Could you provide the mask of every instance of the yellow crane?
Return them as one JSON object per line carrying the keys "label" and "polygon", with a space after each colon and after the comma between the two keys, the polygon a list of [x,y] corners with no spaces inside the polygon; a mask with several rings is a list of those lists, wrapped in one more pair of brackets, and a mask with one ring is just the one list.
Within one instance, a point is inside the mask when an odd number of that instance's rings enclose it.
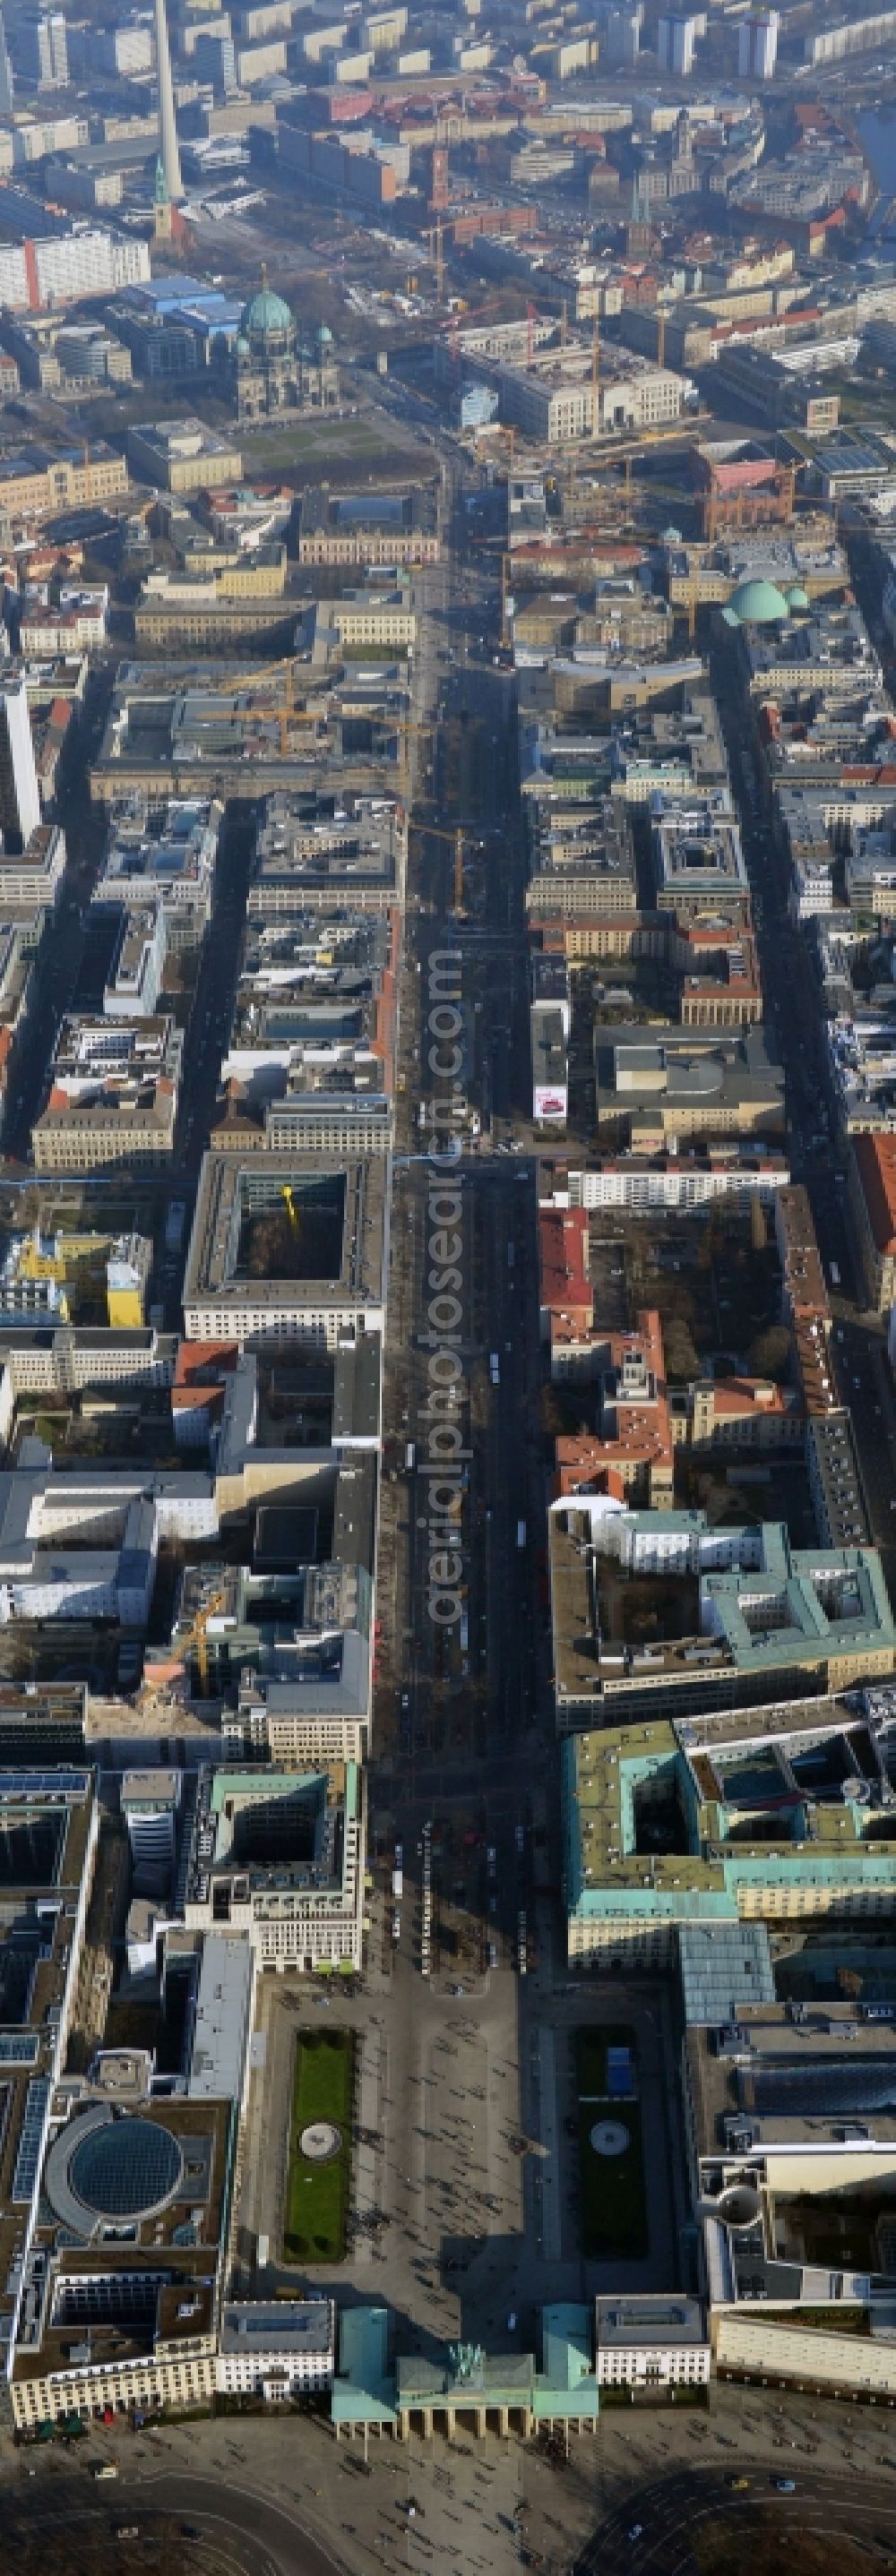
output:
{"label": "yellow crane", "polygon": [[282,681],[282,697],[273,701],[265,695],[259,710],[275,717],[279,725],[279,756],[285,759],[288,755],[290,729],[301,726],[317,726],[320,719],[317,710],[296,706],[294,677],[295,665],[293,657],[285,657],[274,662],[246,669],[245,683],[250,689],[271,678],[279,677]]}
{"label": "yellow crane", "polygon": [[208,1696],[209,1657],[207,1631],[211,1619],[226,1606],[227,1594],[222,1590],[213,1594],[195,1617],[183,1644],[183,1651],[185,1660],[191,1648],[195,1648],[196,1662],[200,1686],[200,1697]]}
{"label": "yellow crane", "polygon": [[284,1183],[281,1188],[281,1196],[286,1206],[291,1227],[298,1232],[300,1221],[292,1188],[289,1184]]}

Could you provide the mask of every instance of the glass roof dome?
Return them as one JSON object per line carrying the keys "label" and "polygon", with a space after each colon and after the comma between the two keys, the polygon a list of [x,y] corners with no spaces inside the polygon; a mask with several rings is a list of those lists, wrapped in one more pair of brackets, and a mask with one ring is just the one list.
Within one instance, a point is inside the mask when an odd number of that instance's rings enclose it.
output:
{"label": "glass roof dome", "polygon": [[163,2127],[147,2119],[125,2117],[92,2129],[76,2146],[69,2162],[68,2180],[75,2197],[93,2216],[115,2220],[142,2218],[168,2203],[181,2178],[182,2153],[176,2139]]}

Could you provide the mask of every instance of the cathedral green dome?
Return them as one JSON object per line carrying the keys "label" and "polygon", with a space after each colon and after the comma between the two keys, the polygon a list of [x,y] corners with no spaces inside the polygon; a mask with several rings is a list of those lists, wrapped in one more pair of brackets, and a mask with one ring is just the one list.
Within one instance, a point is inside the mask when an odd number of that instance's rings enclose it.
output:
{"label": "cathedral green dome", "polygon": [[741,583],[734,592],[724,613],[726,622],[730,624],[766,624],[785,620],[788,615],[788,603],[782,592],[770,580],[752,579]]}
{"label": "cathedral green dome", "polygon": [[265,285],[246,303],[241,318],[241,334],[250,339],[264,338],[293,332],[295,326],[293,314],[286,302]]}

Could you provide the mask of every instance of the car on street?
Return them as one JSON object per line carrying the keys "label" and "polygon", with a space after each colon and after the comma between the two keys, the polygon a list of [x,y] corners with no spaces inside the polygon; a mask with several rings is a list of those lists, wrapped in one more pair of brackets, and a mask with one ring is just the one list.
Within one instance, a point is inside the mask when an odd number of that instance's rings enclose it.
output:
{"label": "car on street", "polygon": [[775,2475],[771,2481],[776,2491],[785,2494],[790,2494],[796,2492],[796,2482],[793,2477],[781,2475]]}

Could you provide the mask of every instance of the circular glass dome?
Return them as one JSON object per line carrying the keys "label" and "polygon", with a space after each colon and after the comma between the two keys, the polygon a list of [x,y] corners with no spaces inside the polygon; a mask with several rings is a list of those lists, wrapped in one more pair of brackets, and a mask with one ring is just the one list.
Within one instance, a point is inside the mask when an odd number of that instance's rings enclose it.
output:
{"label": "circular glass dome", "polygon": [[71,2156],[68,2171],[69,2185],[77,2200],[98,2218],[139,2220],[165,2205],[171,2198],[182,2176],[182,2155],[176,2140],[166,2129],[142,2118],[127,2118],[104,2123],[84,2137]]}

